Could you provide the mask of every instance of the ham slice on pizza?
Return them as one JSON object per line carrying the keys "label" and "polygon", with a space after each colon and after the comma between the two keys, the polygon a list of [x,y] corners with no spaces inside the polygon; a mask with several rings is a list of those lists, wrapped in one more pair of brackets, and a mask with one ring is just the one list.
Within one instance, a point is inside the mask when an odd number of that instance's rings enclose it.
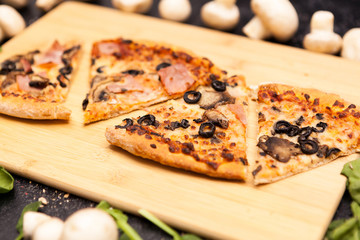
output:
{"label": "ham slice on pizza", "polygon": [[179,98],[187,91],[196,89],[200,85],[209,85],[213,82],[225,78],[226,73],[214,65],[211,61],[206,58],[196,56],[188,51],[174,46],[150,42],[138,42],[121,39],[106,40],[94,42],[91,55],[90,80],[90,90],[83,102],[84,118],[84,123],[89,123],[114,117],[135,110],[139,109],[171,99]]}

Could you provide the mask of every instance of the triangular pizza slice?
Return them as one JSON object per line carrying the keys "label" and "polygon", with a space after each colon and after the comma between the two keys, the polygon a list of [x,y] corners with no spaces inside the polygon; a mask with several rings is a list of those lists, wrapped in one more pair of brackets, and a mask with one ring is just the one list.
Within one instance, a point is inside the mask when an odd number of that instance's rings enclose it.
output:
{"label": "triangular pizza slice", "polygon": [[68,93],[73,71],[77,68],[78,54],[80,49],[80,45],[70,44],[70,43],[63,45],[56,40],[50,48],[44,51],[35,50],[27,53],[13,56],[5,60],[1,63],[0,74],[0,113],[21,118],[34,119],[59,119],[68,120],[72,111],[62,105],[65,100]]}
{"label": "triangular pizza slice", "polygon": [[318,90],[301,88],[278,84],[267,84],[258,86],[257,98],[258,102],[257,108],[258,118],[257,156],[252,171],[255,184],[268,183],[290,176],[327,163],[341,156],[349,155],[359,150],[360,128],[360,112],[358,107],[344,100],[337,95],[323,92]]}
{"label": "triangular pizza slice", "polygon": [[119,121],[119,125],[107,128],[106,137],[109,142],[126,150],[135,155],[143,157],[166,165],[184,169],[220,178],[246,180],[248,163],[246,155],[246,135],[248,96],[248,90],[242,77],[234,76],[222,81],[215,80],[210,86],[201,86],[194,90],[186,91],[183,97],[177,100],[171,100],[153,107],[145,109],[146,113],[136,118],[127,118]]}
{"label": "triangular pizza slice", "polygon": [[218,68],[209,60],[203,57],[199,57],[188,51],[174,46],[146,41],[145,42],[120,39],[105,40],[93,43],[91,55],[90,80],[90,90],[83,102],[84,118],[84,123],[89,123],[117,116],[134,110],[143,108],[151,105],[180,97],[187,91],[195,89],[198,85],[208,85],[213,81],[222,79],[227,74]]}

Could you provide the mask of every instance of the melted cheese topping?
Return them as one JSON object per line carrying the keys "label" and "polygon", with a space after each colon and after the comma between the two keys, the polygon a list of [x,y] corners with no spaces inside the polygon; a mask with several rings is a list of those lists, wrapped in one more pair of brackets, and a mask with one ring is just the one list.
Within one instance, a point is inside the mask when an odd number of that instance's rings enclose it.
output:
{"label": "melted cheese topping", "polygon": [[[280,91],[276,86],[270,85],[264,85],[259,87],[258,97],[259,131],[258,138],[264,135],[286,139],[296,144],[299,144],[298,135],[291,137],[284,133],[280,134],[276,133],[274,127],[277,121],[284,120],[301,128],[309,127],[316,128],[316,125],[321,122],[328,124],[324,132],[312,132],[308,139],[317,142],[319,147],[326,145],[328,149],[337,148],[340,152],[327,157],[322,154],[316,153],[308,155],[303,153],[292,157],[288,162],[284,163],[277,160],[269,155],[266,155],[262,149],[258,148],[258,157],[254,168],[259,170],[252,172],[259,183],[275,180],[325,163],[341,155],[347,155],[355,152],[359,145],[360,125],[359,119],[360,115],[354,104],[345,104],[345,101],[334,95],[328,94],[327,95],[317,92],[313,92],[305,89],[293,90],[289,87]],[[298,121],[301,117],[302,121]]]}

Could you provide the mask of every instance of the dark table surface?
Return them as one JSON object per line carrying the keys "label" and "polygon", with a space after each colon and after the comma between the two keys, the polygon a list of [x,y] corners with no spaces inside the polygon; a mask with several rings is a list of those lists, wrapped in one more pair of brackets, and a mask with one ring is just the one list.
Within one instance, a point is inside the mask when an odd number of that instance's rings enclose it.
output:
{"label": "dark table surface", "polygon": [[[12,191],[6,194],[0,194],[0,240],[15,239],[17,232],[15,228],[18,219],[24,206],[43,197],[49,202],[39,210],[51,216],[58,217],[64,220],[72,213],[82,208],[89,207],[94,207],[97,203],[75,196],[30,180],[20,176],[13,175],[15,179],[14,188]],[[335,20],[334,31],[343,36],[346,31],[355,27],[360,27],[360,2],[356,0],[294,0],[292,2],[298,13],[300,22],[298,31],[294,37],[289,41],[281,44],[295,47],[302,48],[302,41],[304,37],[309,31],[309,25],[312,14],[318,10],[329,10],[334,14]],[[128,213],[129,218],[129,222],[139,233],[145,239],[170,239],[172,238],[144,219]],[[242,28],[253,16],[249,6],[250,0],[241,0],[236,4],[240,7],[241,15],[241,19],[236,28],[228,32],[238,35],[243,35]],[[34,0],[29,0],[28,5],[19,11],[25,19],[28,26],[45,14],[45,13],[35,7]],[[347,218],[351,216],[350,206],[351,198],[346,190],[333,219],[343,218]],[[193,10],[191,16],[185,23],[205,27],[200,18],[200,7],[209,0],[191,0]],[[147,15],[155,17],[160,17],[157,8],[159,0],[154,0],[153,6]],[[110,0],[96,0],[89,3],[108,7],[112,7]],[[270,39],[269,41],[276,42],[275,40]]]}

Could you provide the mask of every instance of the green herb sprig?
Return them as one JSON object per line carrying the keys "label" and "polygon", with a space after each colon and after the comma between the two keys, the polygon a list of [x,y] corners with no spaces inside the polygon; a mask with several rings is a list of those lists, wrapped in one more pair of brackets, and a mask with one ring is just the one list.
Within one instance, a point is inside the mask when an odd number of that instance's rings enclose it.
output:
{"label": "green herb sprig", "polygon": [[141,209],[138,211],[140,215],[141,215],[148,220],[173,237],[174,240],[201,240],[201,238],[193,234],[184,234],[180,236],[176,231],[166,224],[156,217],[156,216],[144,209]]}
{"label": "green herb sprig", "polygon": [[39,201],[31,203],[27,205],[26,205],[22,211],[21,215],[17,223],[16,228],[19,233],[18,237],[14,240],[19,240],[23,239],[23,222],[24,214],[29,211],[38,211],[39,206],[40,208],[41,202]]}
{"label": "green herb sprig", "polygon": [[0,166],[0,193],[6,193],[12,190],[13,188],[14,183],[14,179],[10,173],[6,171],[3,167]]}
{"label": "green herb sprig", "polygon": [[114,218],[117,225],[119,229],[121,229],[125,234],[121,235],[124,236],[121,240],[129,239],[134,240],[140,240],[142,239],[139,235],[128,223],[128,217],[121,211],[117,209],[111,207],[109,203],[105,201],[101,201],[96,207],[97,208],[103,210],[109,214]]}
{"label": "green herb sprig", "polygon": [[347,177],[347,188],[353,200],[351,204],[351,209],[354,216],[349,219],[341,219],[335,220],[331,222],[325,235],[325,239],[332,240],[359,240],[360,238],[360,185],[360,159],[358,159],[345,164],[341,173]]}

